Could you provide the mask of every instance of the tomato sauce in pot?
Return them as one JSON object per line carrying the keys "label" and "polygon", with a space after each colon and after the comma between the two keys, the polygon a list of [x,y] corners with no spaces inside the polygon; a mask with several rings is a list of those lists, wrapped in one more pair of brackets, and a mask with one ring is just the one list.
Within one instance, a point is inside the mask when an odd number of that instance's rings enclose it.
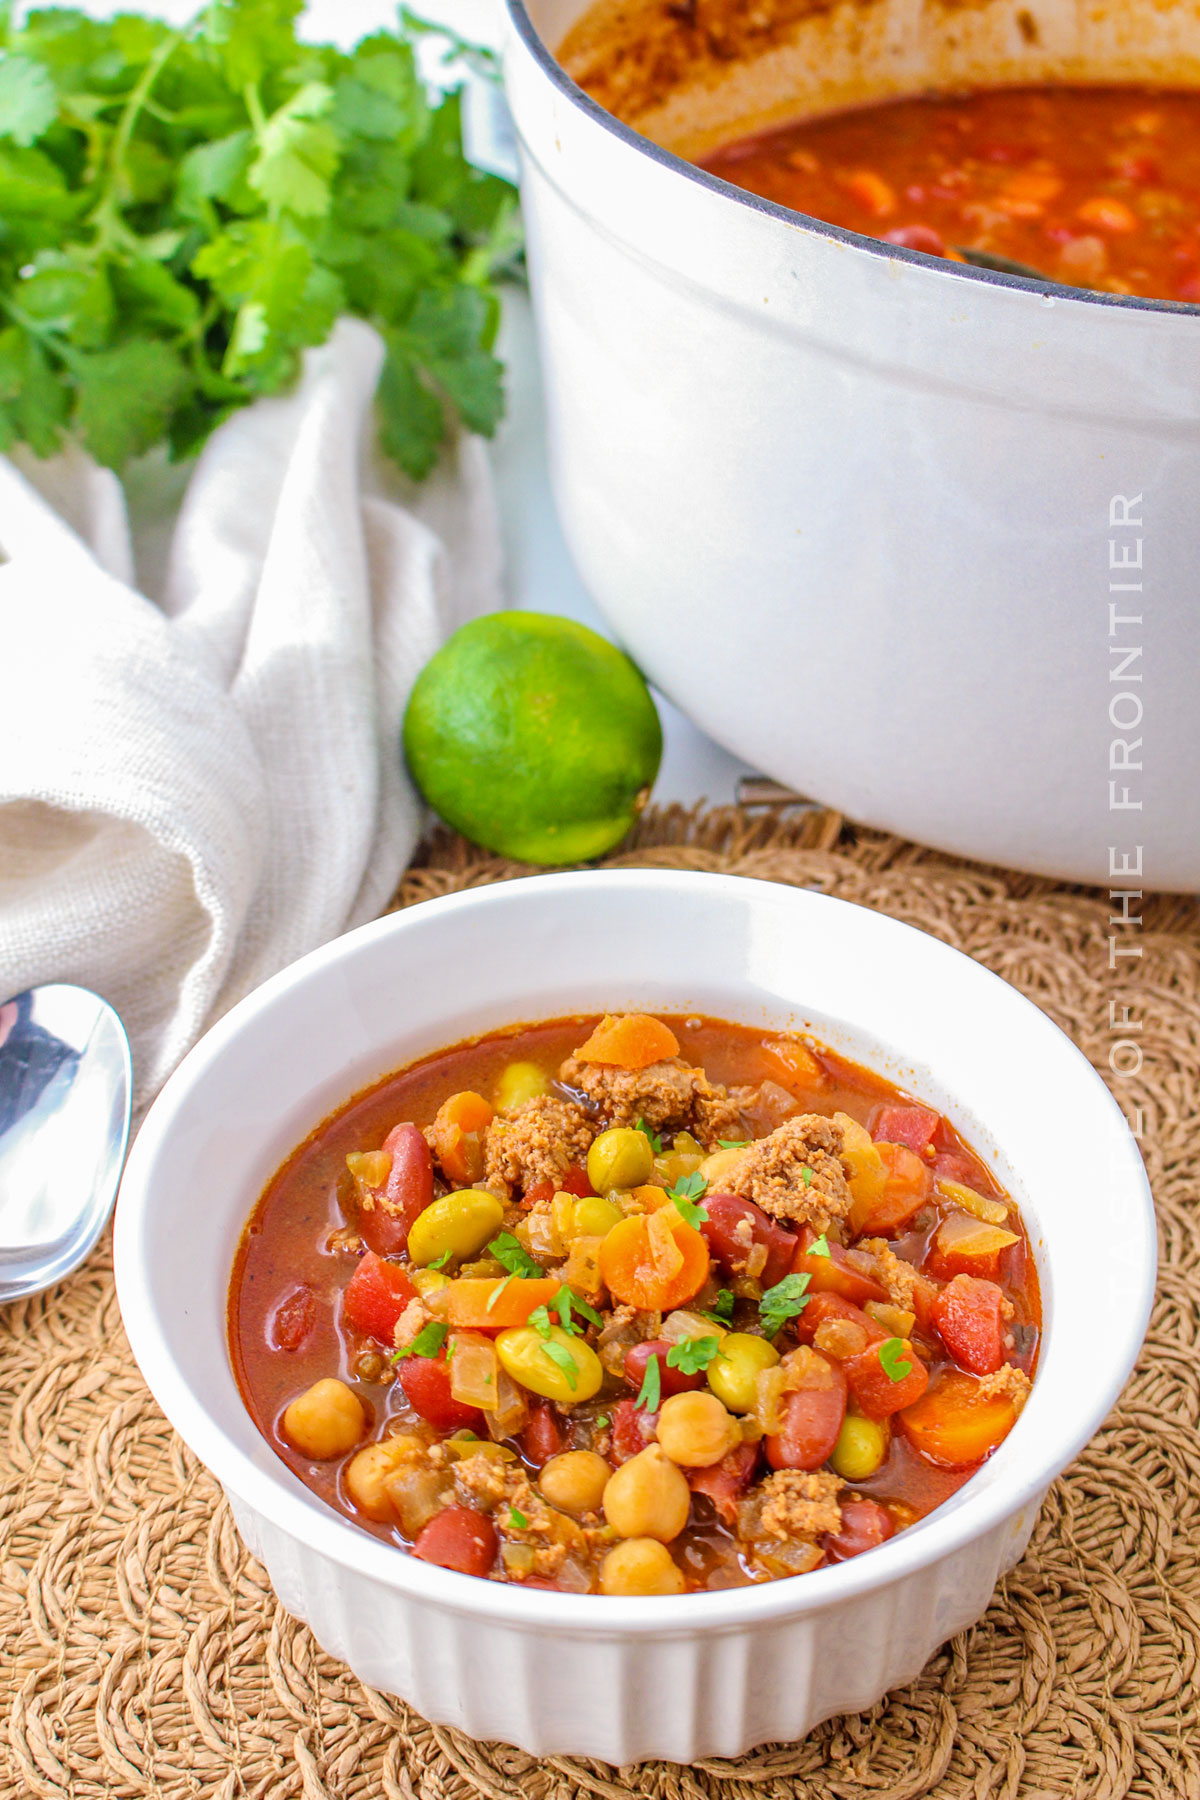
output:
{"label": "tomato sauce in pot", "polygon": [[896,100],[804,121],[729,145],[703,160],[710,173],[799,213],[920,252],[960,261],[965,250],[1016,262],[1060,283],[1120,294],[1200,304],[1200,93],[1117,87],[1038,86]]}

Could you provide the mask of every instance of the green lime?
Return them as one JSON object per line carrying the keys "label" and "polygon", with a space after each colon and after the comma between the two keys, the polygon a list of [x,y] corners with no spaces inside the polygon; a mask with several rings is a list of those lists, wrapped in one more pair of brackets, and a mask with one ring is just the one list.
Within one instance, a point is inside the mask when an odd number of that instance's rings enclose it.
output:
{"label": "green lime", "polygon": [[663,753],[661,725],[646,683],[630,659],[602,637],[566,617],[507,610],[477,619],[460,628],[422,670],[413,688],[404,719],[403,748],[411,774],[427,801],[448,823],[482,846],[518,860],[550,864],[584,861],[606,852],[628,832],[648,798]]}

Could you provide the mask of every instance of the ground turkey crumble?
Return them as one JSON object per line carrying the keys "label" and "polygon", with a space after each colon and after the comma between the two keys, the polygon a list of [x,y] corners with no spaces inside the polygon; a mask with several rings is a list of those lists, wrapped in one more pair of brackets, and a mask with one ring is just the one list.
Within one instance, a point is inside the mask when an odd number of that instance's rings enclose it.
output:
{"label": "ground turkey crumble", "polygon": [[747,1087],[730,1091],[709,1081],[703,1070],[675,1058],[654,1063],[639,1071],[584,1061],[572,1056],[561,1065],[559,1081],[587,1097],[607,1127],[631,1127],[642,1121],[653,1131],[691,1129],[705,1148],[715,1148],[720,1138],[745,1136],[742,1106],[755,1091]]}
{"label": "ground turkey crumble", "polygon": [[760,1522],[763,1532],[778,1539],[797,1538],[815,1539],[824,1533],[837,1533],[841,1526],[841,1512],[837,1496],[843,1484],[837,1475],[823,1471],[809,1472],[788,1469],[774,1472],[760,1486],[761,1505]]}
{"label": "ground turkey crumble", "polygon": [[777,1219],[811,1226],[818,1232],[826,1232],[834,1221],[847,1217],[851,1206],[851,1196],[840,1154],[843,1142],[841,1128],[830,1119],[819,1114],[802,1114],[785,1122],[768,1136],[751,1144],[722,1182],[724,1189],[752,1201]]}
{"label": "ground turkey crumble", "polygon": [[1029,1376],[1014,1365],[1004,1364],[1000,1369],[979,1378],[979,1395],[985,1399],[999,1395],[1009,1399],[1018,1413],[1022,1410],[1031,1390],[1031,1382]]}
{"label": "ground turkey crumble", "polygon": [[586,1549],[586,1537],[576,1522],[547,1504],[530,1482],[524,1468],[516,1462],[478,1454],[461,1460],[453,1470],[457,1500],[490,1514],[504,1539],[529,1546],[533,1553],[532,1566],[523,1573],[539,1577],[555,1577],[560,1571],[570,1549]]}
{"label": "ground turkey crumble", "polygon": [[883,1238],[860,1239],[857,1248],[873,1256],[878,1278],[887,1291],[891,1302],[906,1311],[914,1311],[913,1298],[923,1278],[911,1263],[900,1257]]}
{"label": "ground turkey crumble", "polygon": [[573,1164],[583,1163],[597,1130],[578,1106],[551,1095],[542,1095],[527,1102],[508,1117],[494,1119],[487,1128],[484,1139],[486,1186],[507,1199],[514,1188],[524,1190],[542,1181],[559,1181]]}

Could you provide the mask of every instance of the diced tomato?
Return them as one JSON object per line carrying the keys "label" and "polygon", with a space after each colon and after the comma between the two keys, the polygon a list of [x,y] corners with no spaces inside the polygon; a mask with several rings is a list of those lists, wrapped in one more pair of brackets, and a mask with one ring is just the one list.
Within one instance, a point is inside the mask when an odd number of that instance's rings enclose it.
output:
{"label": "diced tomato", "polygon": [[928,1385],[928,1371],[908,1340],[892,1341],[894,1353],[886,1360],[894,1370],[908,1364],[908,1372],[895,1379],[881,1358],[882,1345],[873,1344],[844,1365],[853,1397],[864,1414],[875,1419],[882,1419],[900,1411],[921,1398]]}
{"label": "diced tomato", "polygon": [[915,1153],[923,1156],[931,1143],[940,1123],[940,1116],[930,1109],[915,1103],[902,1105],[883,1104],[876,1111],[871,1128],[873,1139],[905,1145]]}
{"label": "diced tomato", "polygon": [[785,1394],[782,1404],[782,1425],[779,1433],[766,1436],[764,1442],[768,1461],[773,1469],[816,1470],[829,1457],[836,1443],[844,1420],[847,1403],[847,1381],[842,1366],[825,1358],[830,1379],[827,1385],[813,1385]]}
{"label": "diced tomato", "polygon": [[813,1296],[796,1320],[797,1335],[804,1341],[811,1343],[820,1325],[828,1321],[838,1319],[854,1323],[864,1331],[868,1343],[884,1342],[889,1334],[860,1308],[840,1295],[824,1291]]}
{"label": "diced tomato", "polygon": [[279,1303],[271,1317],[269,1329],[269,1340],[274,1348],[291,1353],[298,1351],[306,1341],[315,1325],[317,1316],[317,1304],[313,1290],[304,1283],[295,1288]]}
{"label": "diced tomato", "polygon": [[581,1198],[592,1195],[594,1191],[584,1168],[579,1165],[571,1165],[559,1182],[546,1180],[532,1185],[525,1193],[521,1202],[524,1207],[531,1207],[541,1201],[551,1199],[555,1192],[565,1192]]}
{"label": "diced tomato", "polygon": [[405,1248],[409,1228],[417,1216],[433,1199],[433,1168],[430,1150],[419,1128],[407,1122],[396,1126],[384,1141],[383,1150],[391,1159],[390,1169],[383,1187],[369,1195],[373,1203],[368,1206],[360,1199],[354,1208],[353,1223],[368,1248],[385,1257],[397,1254]]}
{"label": "diced tomato", "polygon": [[626,1381],[637,1391],[641,1389],[649,1363],[653,1357],[658,1363],[661,1397],[665,1398],[680,1392],[697,1390],[707,1385],[704,1373],[689,1374],[667,1364],[667,1355],[672,1346],[668,1340],[653,1340],[632,1346],[625,1357],[624,1372]]}
{"label": "diced tomato", "polygon": [[931,1195],[933,1178],[929,1165],[906,1145],[889,1141],[877,1141],[876,1148],[885,1166],[886,1178],[881,1193],[864,1205],[856,1202],[851,1213],[851,1221],[856,1235],[894,1236],[907,1225]]}
{"label": "diced tomato", "polygon": [[842,1519],[839,1531],[835,1534],[828,1534],[825,1539],[826,1555],[834,1562],[843,1561],[877,1546],[894,1534],[894,1524],[886,1509],[871,1498],[852,1496],[841,1502]]}
{"label": "diced tomato", "polygon": [[736,1522],[738,1502],[753,1480],[757,1467],[759,1454],[758,1445],[743,1442],[712,1466],[685,1470],[691,1490],[708,1498],[725,1524],[731,1526]]}
{"label": "diced tomato", "polygon": [[403,1359],[399,1365],[399,1381],[407,1398],[417,1413],[438,1431],[448,1434],[458,1430],[472,1430],[481,1435],[487,1430],[481,1410],[455,1400],[451,1391],[450,1372],[443,1350],[436,1359],[414,1355]]}
{"label": "diced tomato", "polygon": [[963,1153],[951,1150],[936,1153],[933,1164],[935,1178],[943,1178],[955,1181],[979,1191],[984,1191],[980,1186],[980,1170],[974,1160]]}
{"label": "diced tomato", "polygon": [[498,1550],[498,1538],[491,1520],[471,1507],[451,1506],[438,1513],[420,1532],[412,1547],[412,1555],[441,1567],[474,1576],[486,1576],[492,1568]]}
{"label": "diced tomato", "polygon": [[941,1292],[932,1310],[933,1322],[947,1350],[962,1367],[975,1374],[982,1375],[997,1371],[1004,1360],[1004,1339],[1006,1328],[1004,1313],[1005,1297],[1001,1288],[991,1281],[960,1274],[954,1277]]}
{"label": "diced tomato", "polygon": [[373,1251],[368,1251],[360,1261],[343,1294],[341,1320],[346,1329],[359,1335],[372,1337],[388,1346],[392,1345],[395,1325],[416,1294],[405,1269],[400,1264],[384,1260]]}
{"label": "diced tomato", "polygon": [[658,1416],[657,1412],[649,1413],[644,1409],[637,1408],[634,1399],[622,1399],[612,1408],[611,1421],[612,1452],[615,1463],[622,1463],[640,1452],[654,1439]]}
{"label": "diced tomato", "polygon": [[[752,1202],[731,1194],[719,1193],[705,1195],[704,1206],[709,1218],[700,1228],[712,1254],[729,1273],[745,1272],[749,1253],[755,1245],[766,1250],[766,1262],[757,1277],[764,1288],[772,1286],[784,1278],[790,1270],[799,1239]],[[744,1222],[749,1223],[750,1241],[738,1234],[739,1225],[745,1230]]]}
{"label": "diced tomato", "polygon": [[810,1280],[809,1291],[814,1294],[824,1292],[835,1293],[860,1306],[868,1302],[885,1303],[889,1298],[887,1290],[877,1281],[855,1266],[850,1254],[840,1245],[829,1243],[829,1255],[812,1255],[808,1249],[816,1235],[806,1227],[792,1262],[792,1272],[809,1274]]}
{"label": "diced tomato", "polygon": [[554,1410],[549,1403],[533,1403],[529,1418],[520,1436],[521,1449],[528,1461],[539,1468],[563,1450],[563,1438]]}

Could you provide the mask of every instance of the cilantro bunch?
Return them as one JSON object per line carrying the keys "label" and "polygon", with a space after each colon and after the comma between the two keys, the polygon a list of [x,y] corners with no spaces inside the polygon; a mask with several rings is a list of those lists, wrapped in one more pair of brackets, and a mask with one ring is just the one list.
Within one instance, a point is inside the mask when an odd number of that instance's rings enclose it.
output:
{"label": "cilantro bunch", "polygon": [[192,453],[222,419],[260,395],[278,393],[295,378],[302,350],[325,341],[339,313],[350,312],[375,324],[387,344],[378,402],[383,448],[412,478],[426,476],[455,421],[490,435],[503,412],[502,369],[492,353],[499,311],[492,279],[520,253],[517,201],[509,183],[472,169],[463,156],[459,94],[430,97],[418,73],[413,44],[422,24],[402,13],[396,31],[369,35],[351,53],[298,42],[294,28],[303,0],[213,0],[182,30],[133,14],[97,22],[76,11],[50,7],[14,25],[10,0],[0,0],[0,451],[20,441],[47,457],[74,433],[100,462],[115,469],[164,439],[175,458]]}

